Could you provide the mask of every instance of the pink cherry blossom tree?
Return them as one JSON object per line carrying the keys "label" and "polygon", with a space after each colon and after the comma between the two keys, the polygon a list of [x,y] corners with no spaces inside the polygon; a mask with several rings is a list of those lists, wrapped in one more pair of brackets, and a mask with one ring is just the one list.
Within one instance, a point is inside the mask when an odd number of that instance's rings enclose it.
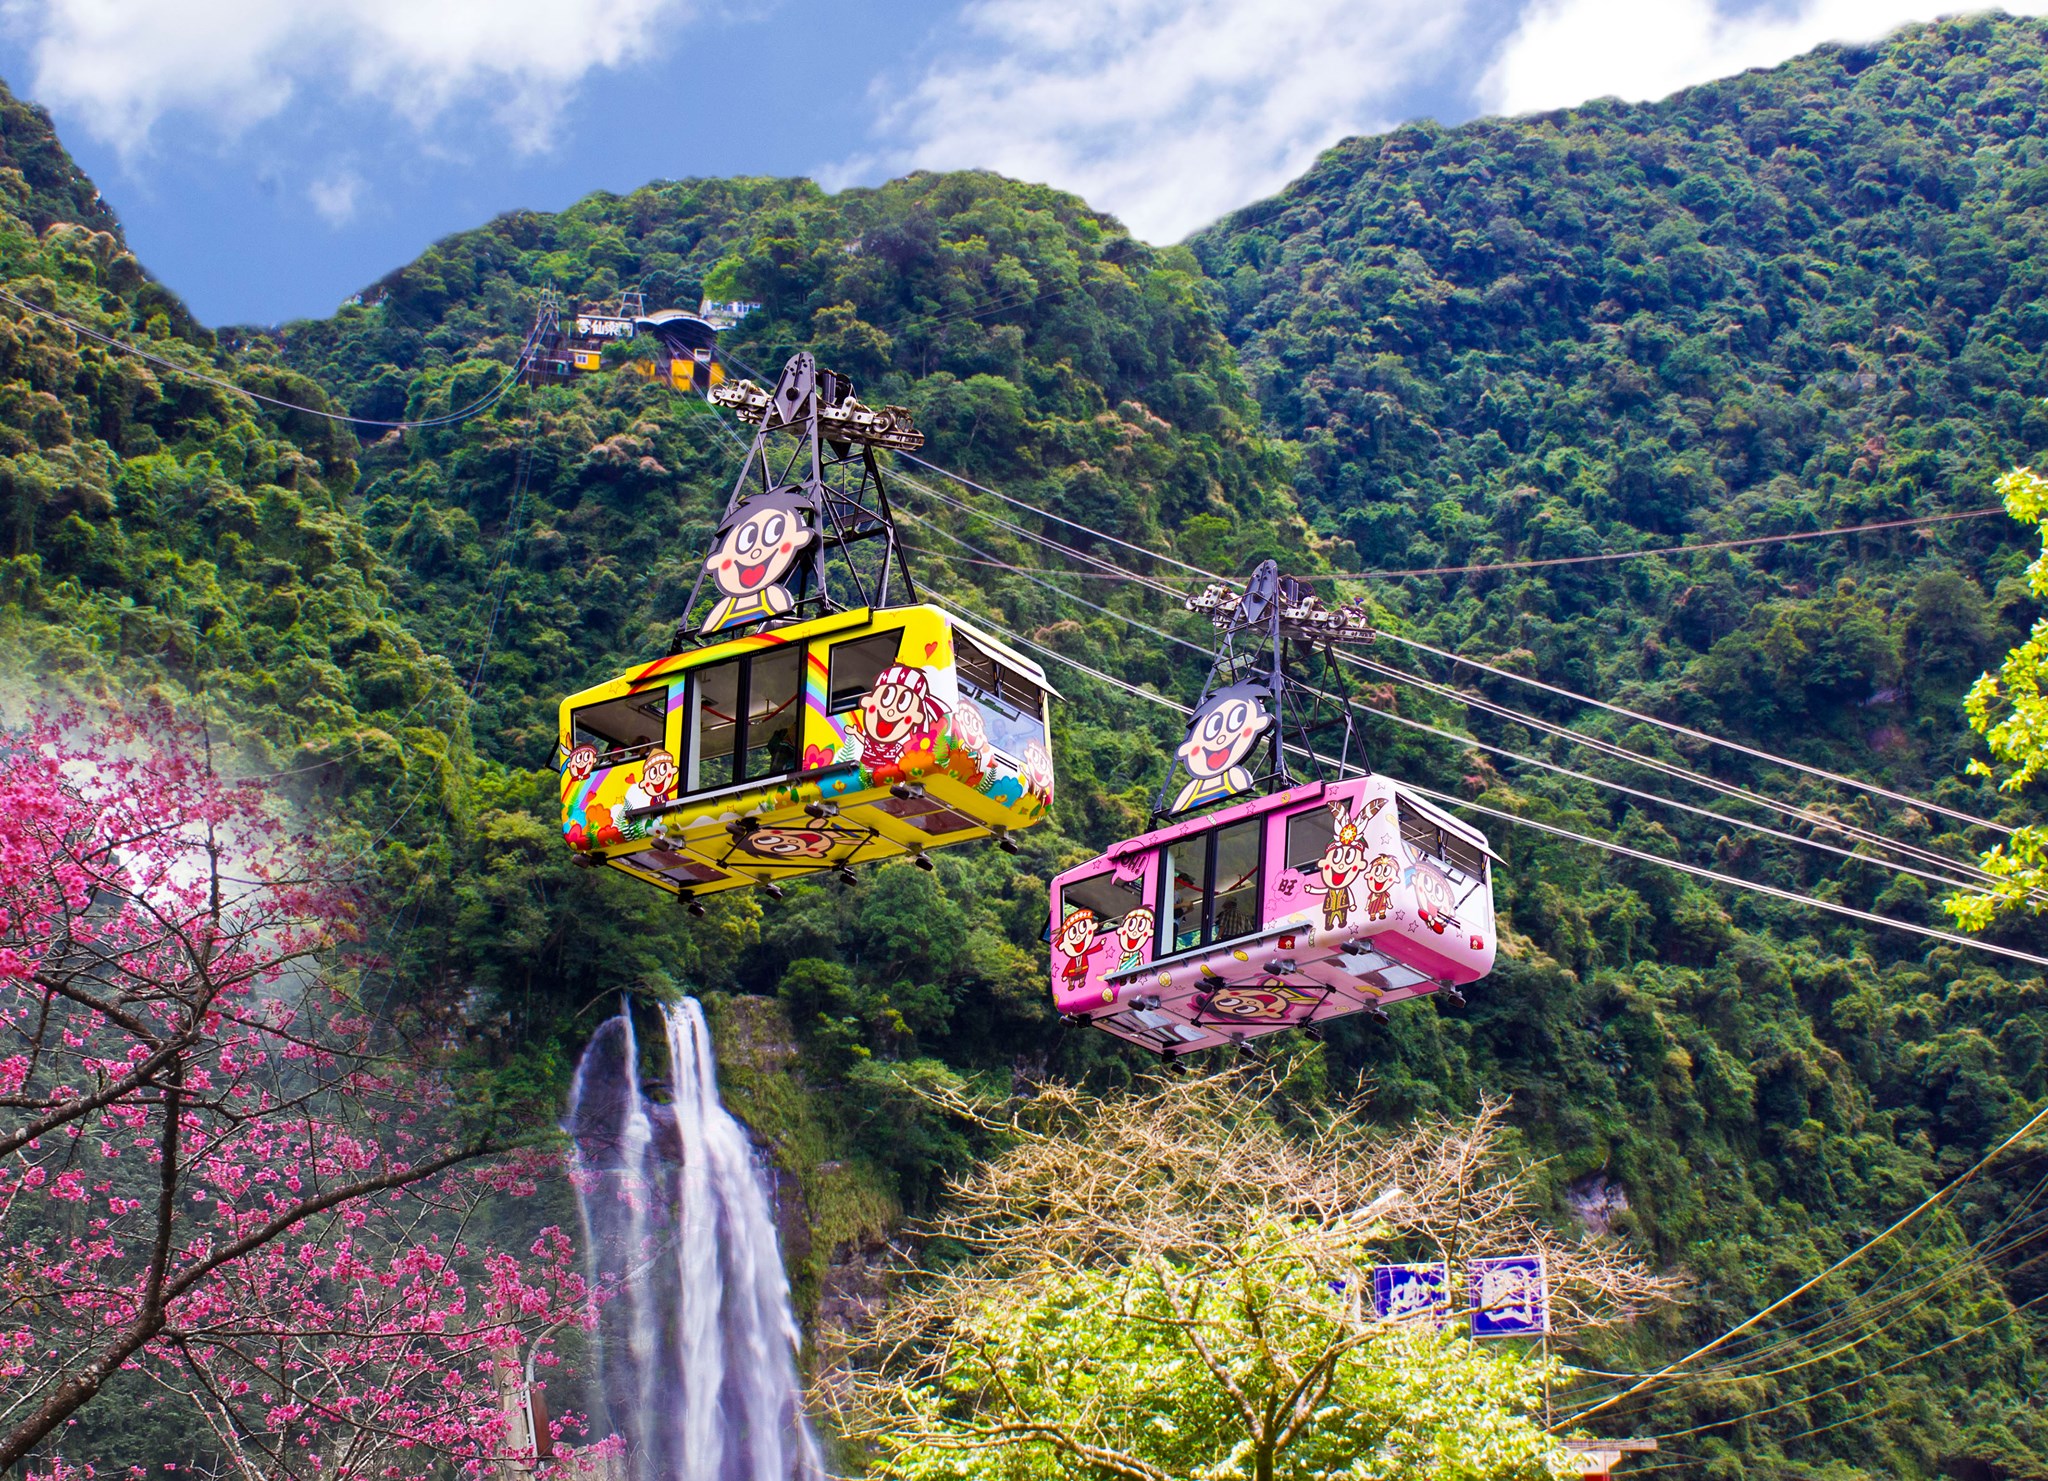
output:
{"label": "pink cherry blossom tree", "polygon": [[506,1251],[470,1240],[494,1200],[518,1197],[558,1165],[539,1149],[517,1150],[517,1121],[457,1091],[442,1030],[404,1030],[373,1017],[351,993],[365,902],[346,881],[347,864],[289,826],[267,787],[218,775],[203,735],[160,715],[145,720],[40,716],[0,737],[0,1297],[0,1470],[74,1476],[92,1458],[62,1455],[65,1424],[126,1369],[154,1387],[154,1401],[190,1404],[216,1438],[215,1465],[242,1476],[421,1476],[452,1465],[477,1473],[533,1455],[507,1392],[533,1335],[583,1318],[587,1302],[569,1240],[552,1227]]}

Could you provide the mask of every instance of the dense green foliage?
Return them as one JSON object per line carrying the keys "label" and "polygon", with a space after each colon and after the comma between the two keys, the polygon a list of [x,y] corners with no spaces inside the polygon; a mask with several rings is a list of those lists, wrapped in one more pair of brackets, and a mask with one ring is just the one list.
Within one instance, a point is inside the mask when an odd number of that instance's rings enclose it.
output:
{"label": "dense green foliage", "polygon": [[[802,181],[684,181],[501,220],[440,244],[325,321],[213,339],[142,273],[38,113],[0,102],[0,262],[12,292],[290,400],[388,420],[465,406],[498,384],[546,286],[589,298],[641,286],[651,306],[738,295],[764,306],[726,339],[736,368],[767,377],[799,345],[919,418],[933,461],[1198,567],[1378,570],[1639,548],[1985,506],[1997,473],[2048,446],[2040,244],[2048,232],[2041,26],[1975,19],[1634,105],[1347,141],[1287,192],[1172,250],[1150,249],[1069,196],[980,174],[928,175],[829,197]],[[201,698],[373,846],[386,885],[390,1004],[456,997],[499,1073],[547,1090],[612,994],[693,987],[778,997],[798,1072],[737,1077],[737,1091],[805,1194],[816,1241],[799,1285],[814,1295],[833,1245],[931,1194],[974,1148],[907,1091],[922,1081],[1129,1073],[1102,1037],[1057,1030],[1039,977],[1046,877],[1141,822],[1173,717],[1060,671],[1059,808],[1016,860],[973,851],[763,903],[725,900],[697,923],[622,880],[572,870],[554,832],[554,701],[664,645],[737,458],[707,407],[622,374],[511,394],[473,422],[365,440],[97,348],[0,305],[4,633],[28,670],[89,690]],[[1513,952],[1461,1013],[1410,1005],[1385,1027],[1347,1020],[1293,1062],[1300,1096],[1368,1076],[1388,1117],[1509,1093],[1561,1219],[1588,1205],[1698,1280],[1691,1304],[1597,1365],[1639,1367],[1732,1323],[1962,1170],[2048,1093],[2048,992],[2038,977],[1494,826]],[[1967,775],[1962,691],[2034,621],[2024,531],[1999,520],[1676,559],[1374,584],[1392,626],[1443,646],[1987,814],[2028,808]],[[2039,1165],[2025,1159],[1984,1176],[1930,1221],[1892,1280],[1949,1279],[1892,1308],[1872,1266],[1815,1293],[1843,1324],[1746,1364],[1781,1375],[1668,1390],[1625,1422],[1650,1431],[1735,1420],[1680,1443],[1720,1474],[2041,1476],[2039,1318],[2009,1314],[2048,1291],[2038,1245],[1967,1260],[1968,1245],[2024,1206]],[[1825,860],[1378,727],[1375,764],[1509,808],[1899,916],[1937,921],[1939,889],[1869,865]],[[1186,701],[1200,678],[1191,656],[952,543],[1031,567],[1048,557],[902,482],[921,578],[963,609]],[[1053,584],[1199,642],[1203,631],[1139,587],[1051,576]],[[1665,739],[1491,680],[1496,697],[1675,758]],[[1828,805],[1945,848],[1991,842],[1830,794]],[[1816,799],[1811,783],[1695,756],[1729,777]],[[1525,753],[1549,742],[1474,718],[1476,735]],[[1401,710],[1462,726],[1467,716],[1399,690]]]}
{"label": "dense green foliage", "polygon": [[[1539,558],[1849,524],[1991,505],[1996,475],[2048,445],[2041,308],[2043,32],[2037,24],[1976,20],[1912,30],[1869,50],[1832,50],[1645,106],[1598,103],[1568,113],[1346,141],[1276,200],[1245,210],[1195,241],[1270,419],[1302,448],[1295,486],[1314,525],[1352,543],[1339,562],[1375,570]],[[1796,1269],[1815,1270],[1967,1164],[2048,1092],[2041,981],[1746,896],[1715,900],[1687,883],[1536,839],[1507,836],[1511,920],[1530,940],[1454,1030],[1416,1014],[1356,1052],[1399,1101],[1511,1086],[1561,1175],[1624,1185],[1631,1226],[1700,1278],[1690,1331],[1718,1332]],[[1402,630],[1504,667],[2013,822],[2029,811],[1962,773],[1973,740],[1956,712],[1967,683],[2033,620],[2020,532],[2001,518],[1941,528],[1677,558],[1376,585]],[[1844,1454],[1895,1475],[1975,1456],[1995,1474],[2032,1474],[2040,1424],[2013,1401],[2027,1390],[2023,1328],[2000,1327],[1937,1356],[1958,1431],[1933,1416],[1924,1385],[1884,1379],[1690,1442],[1710,1454],[1876,1412],[1789,1450]],[[1488,801],[1886,913],[1939,922],[1940,886],[1747,838],[1737,831],[1476,757],[1459,768]],[[2020,1302],[2047,1291],[2031,1245],[1955,1282],[1856,1353],[1877,1368],[1977,1325],[2002,1266]],[[1694,748],[1684,759],[1959,853],[1995,840]],[[1720,1420],[1842,1381],[1841,1359],[1736,1390],[1694,1389],[1657,1407],[1654,1420]],[[1656,733],[1511,683],[1485,679],[1493,698],[1679,760]],[[1473,715],[1474,735],[1639,785],[1640,774]],[[2026,1164],[1964,1200],[1960,1228],[1984,1233],[2034,1171]],[[1905,1268],[1934,1275],[1957,1254],[1923,1247]]]}

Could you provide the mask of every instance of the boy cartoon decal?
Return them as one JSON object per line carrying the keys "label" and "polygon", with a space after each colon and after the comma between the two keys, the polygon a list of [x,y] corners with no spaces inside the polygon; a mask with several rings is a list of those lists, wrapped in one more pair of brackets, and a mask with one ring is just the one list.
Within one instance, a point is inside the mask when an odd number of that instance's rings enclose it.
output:
{"label": "boy cartoon decal", "polygon": [[1187,737],[1176,753],[1190,777],[1169,811],[1177,813],[1249,788],[1253,779],[1242,763],[1273,721],[1262,703],[1267,691],[1261,684],[1232,684],[1212,694],[1193,717]]}
{"label": "boy cartoon decal", "polygon": [[1400,875],[1400,865],[1392,855],[1381,854],[1374,857],[1366,866],[1365,877],[1367,885],[1366,898],[1368,920],[1375,921],[1384,919],[1390,914],[1392,907],[1391,887]]}
{"label": "boy cartoon decal", "polygon": [[715,535],[714,548],[704,567],[720,593],[699,631],[706,635],[735,626],[789,613],[795,602],[782,583],[800,553],[817,538],[810,521],[814,513],[810,500],[797,490],[786,488],[748,496],[729,512]]}
{"label": "boy cartoon decal", "polygon": [[678,775],[678,768],[674,757],[664,749],[656,749],[648,754],[643,765],[640,778],[628,786],[626,793],[627,807],[632,808],[646,807],[664,800],[675,785]]}
{"label": "boy cartoon decal", "polygon": [[566,770],[571,781],[580,782],[586,780],[594,769],[598,758],[597,748],[587,743],[581,743],[572,748],[567,757]]}
{"label": "boy cartoon decal", "polygon": [[1346,924],[1356,906],[1355,882],[1364,868],[1365,852],[1359,820],[1353,818],[1340,801],[1328,804],[1336,824],[1332,840],[1316,865],[1321,883],[1306,883],[1307,893],[1323,895],[1324,930],[1335,930]]}
{"label": "boy cartoon decal", "polygon": [[1122,953],[1117,970],[1128,970],[1141,964],[1143,949],[1151,939],[1155,920],[1154,913],[1150,907],[1139,905],[1121,918],[1116,931],[1117,941]]}
{"label": "boy cartoon decal", "polygon": [[1061,967],[1060,974],[1062,984],[1069,987],[1078,987],[1088,975],[1090,958],[1106,944],[1096,938],[1097,917],[1091,909],[1084,906],[1072,908],[1063,918],[1055,937],[1056,944],[1068,955]]}
{"label": "boy cartoon decal", "polygon": [[861,737],[860,762],[870,771],[895,764],[919,739],[933,732],[948,714],[946,706],[932,696],[926,671],[897,663],[883,670],[849,722]]}

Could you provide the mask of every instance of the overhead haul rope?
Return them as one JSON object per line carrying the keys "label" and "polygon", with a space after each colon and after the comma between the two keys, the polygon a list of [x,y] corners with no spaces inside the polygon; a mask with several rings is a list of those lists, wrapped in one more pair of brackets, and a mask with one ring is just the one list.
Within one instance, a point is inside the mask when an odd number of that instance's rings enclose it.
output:
{"label": "overhead haul rope", "polygon": [[1409,569],[1322,573],[1295,577],[1302,581],[1373,581],[1460,574],[1475,574],[1664,557],[1820,539],[1846,535],[1949,523],[2008,513],[2002,504],[1969,510],[1797,532],[1716,540],[1656,548],[1605,552],[1583,555]]}
{"label": "overhead haul rope", "polygon": [[[2011,828],[1935,803],[1716,736],[1683,725],[1506,670],[1429,645],[1397,633],[1381,631],[1389,640],[1569,699],[1776,765],[1976,826],[2010,834]],[[1156,560],[1163,561],[1210,581],[1234,585],[1231,579],[1150,550],[1000,492],[923,459],[910,459],[966,487]],[[1012,525],[1027,537],[1051,548],[1058,544]]]}
{"label": "overhead haul rope", "polygon": [[1918,809],[1933,812],[1973,826],[2010,835],[2015,829],[1871,783],[1803,763],[1602,700],[1427,644],[1397,633],[1382,632],[1389,640],[1434,656],[1569,699],[1778,766],[1869,793]]}
{"label": "overhead haul rope", "polygon": [[[1971,1246],[1950,1268],[1899,1294],[1869,1304],[1852,1316],[1850,1311],[1884,1276],[1875,1277],[1861,1296],[1834,1303],[1815,1315],[1826,1317],[1829,1312],[1842,1312],[1807,1330],[1789,1330],[1744,1355],[1745,1363],[1766,1360],[1776,1352],[1813,1343],[1861,1321],[1874,1323],[1862,1335],[1780,1366],[1766,1369],[1743,1368],[1739,1363],[1722,1363],[1694,1373],[1675,1375],[1671,1381],[1696,1387],[1758,1381],[1800,1371],[1846,1355],[1927,1308],[1935,1292],[1971,1271],[1983,1275],[1987,1281],[1997,1281],[1996,1275],[1977,1262],[1981,1257],[2003,1255],[2048,1234],[2048,1225],[2039,1225],[1999,1247],[1986,1249],[1983,1241]],[[1655,1376],[1641,1373],[1614,1373],[1574,1366],[1569,1371],[1612,1379],[1633,1380]],[[2038,1254],[2007,1273],[2015,1274],[2048,1256]],[[1620,1384],[1592,1385],[1617,1388]]]}
{"label": "overhead haul rope", "polygon": [[[1971,861],[1963,860],[1794,804],[1782,802],[1767,795],[1539,717],[1532,716],[1477,694],[1442,685],[1408,671],[1356,655],[1345,655],[1345,662],[1377,676],[1396,680],[1419,690],[1588,749],[1602,755],[1696,785],[1732,799],[1744,801],[1930,865],[1960,870],[1982,882],[1991,882],[1997,877]],[[1978,888],[1979,884],[1962,884],[1960,888]]]}
{"label": "overhead haul rope", "polygon": [[87,326],[0,287],[0,298],[91,341],[209,385],[279,409],[355,425],[405,431],[448,425],[476,416],[498,401],[526,367],[538,338],[540,326],[538,319],[506,375],[489,393],[463,408],[426,419],[391,421],[359,417],[291,402],[259,393],[191,366],[164,357]]}
{"label": "overhead haul rope", "polygon": [[[1684,1381],[1695,1384],[1741,1381],[1793,1370],[1847,1350],[1926,1307],[1930,1293],[1972,1272],[1994,1281],[2000,1277],[1983,1262],[2004,1256],[2048,1234],[2048,1222],[2041,1222],[2003,1243],[1994,1243],[2032,1212],[2048,1182],[2045,1175],[2010,1213],[1948,1260],[1945,1270],[1872,1302],[1869,1295],[1892,1277],[1927,1235],[1926,1225],[1904,1242],[1887,1266],[1870,1277],[1862,1291],[1828,1304],[1798,1320],[1814,1325],[1783,1328],[1767,1341],[1743,1355],[1743,1362],[1766,1360],[1777,1352],[1817,1342],[1860,1321],[1889,1318],[1870,1333],[1820,1356],[1766,1372],[1746,1371],[1733,1361],[1716,1364],[1687,1376]],[[1653,1375],[1576,1367],[1571,1371],[1605,1379],[1633,1381]],[[2048,1257],[2044,1252],[2004,1273],[2007,1277]],[[1594,1384],[1591,1388],[1617,1387],[1621,1384]],[[2045,1151],[2031,1151],[2025,1156],[2042,1157]]]}
{"label": "overhead haul rope", "polygon": [[[2048,968],[2048,957],[1890,917],[1643,851],[1515,814],[1405,780],[1403,787],[1452,807],[1477,812],[1516,826],[1535,830],[1620,856],[1800,905],[1809,906],[1852,919]],[[990,621],[995,630],[1096,679],[1187,716],[1193,713],[1189,707],[1142,689],[1011,632],[1006,626]],[[1207,654],[1205,649],[1040,581],[1047,589],[1170,642]],[[914,516],[977,554],[985,554],[929,520]],[[1335,759],[1289,748],[1326,764],[1338,764]]]}
{"label": "overhead haul rope", "polygon": [[[1956,1345],[2000,1323],[2011,1320],[2048,1299],[2048,1292],[2043,1292],[2003,1313],[1941,1342],[1825,1389],[1819,1390],[1760,1409],[1657,1436],[1658,1440],[1682,1438],[1799,1406],[1852,1388]],[[1899,1401],[1894,1400],[1865,1414],[1877,1412]],[[1797,1439],[1815,1430],[1785,1438]],[[1853,1423],[1853,1418],[1839,1423]]]}
{"label": "overhead haul rope", "polygon": [[1926,1198],[1887,1227],[1730,1330],[1620,1392],[1562,1420],[1554,1429],[1576,1424],[1669,1377],[1697,1359],[1711,1353],[1817,1285],[1847,1267],[1949,1197],[2044,1122],[2048,1122],[2048,1107],[2043,1108],[1955,1179]]}
{"label": "overhead haul rope", "polygon": [[[1974,864],[1767,796],[1524,713],[1491,700],[1434,684],[1421,676],[1381,665],[1349,652],[1339,652],[1340,660],[1589,748],[1606,755],[1737,798],[1939,868],[1960,870],[1988,884],[1996,877]],[[978,563],[1003,568],[1079,604],[1130,623],[1154,635],[1206,654],[1206,650],[1053,585],[1032,571],[998,559],[912,511],[904,512],[981,558]],[[1980,885],[1933,875],[1889,859],[1874,859],[1709,811],[1707,815],[1775,837],[1786,838],[1884,867],[1897,868],[1962,890]],[[905,477],[905,482],[975,517],[986,520],[1058,552],[1103,564],[1102,559],[1076,550],[932,490],[919,481]],[[1183,594],[1148,577],[1135,578],[1163,594],[1179,599]],[[1593,776],[1593,782],[1634,796],[1655,797]],[[1546,769],[1559,770],[1554,764],[1504,751],[1501,753]],[[1703,811],[1687,803],[1664,799],[1671,806],[1690,811]]]}

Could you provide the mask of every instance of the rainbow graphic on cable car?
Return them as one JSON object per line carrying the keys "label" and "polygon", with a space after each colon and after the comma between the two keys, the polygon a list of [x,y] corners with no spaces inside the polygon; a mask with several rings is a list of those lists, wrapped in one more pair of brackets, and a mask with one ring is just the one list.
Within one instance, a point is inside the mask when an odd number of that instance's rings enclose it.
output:
{"label": "rainbow graphic on cable car", "polygon": [[1057,1011],[1170,1057],[1357,1012],[1468,984],[1491,971],[1497,940],[1490,885],[1492,855],[1484,835],[1409,793],[1388,777],[1372,775],[1331,783],[1313,782],[1254,798],[1125,841],[1052,881],[1052,988]]}
{"label": "rainbow graphic on cable car", "polygon": [[561,702],[558,755],[564,838],[583,857],[685,897],[777,881],[925,851],[1025,828],[1043,819],[1052,799],[1046,680],[1034,663],[936,606],[914,605],[838,612],[662,658]]}

